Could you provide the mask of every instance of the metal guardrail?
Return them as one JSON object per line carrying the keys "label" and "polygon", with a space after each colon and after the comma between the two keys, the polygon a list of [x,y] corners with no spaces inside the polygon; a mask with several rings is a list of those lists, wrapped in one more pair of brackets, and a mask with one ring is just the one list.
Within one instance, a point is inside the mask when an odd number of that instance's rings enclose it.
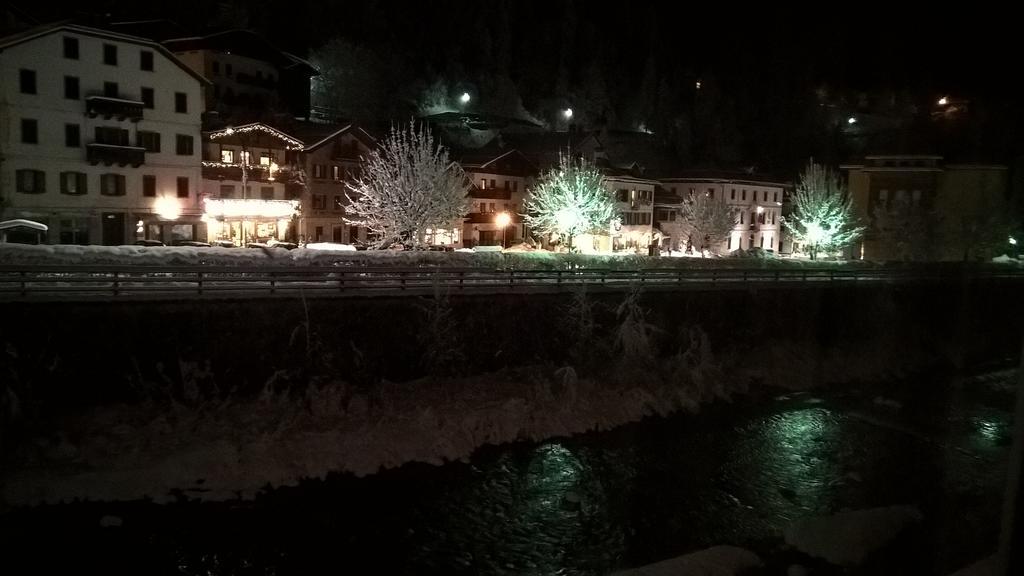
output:
{"label": "metal guardrail", "polygon": [[0,266],[0,301],[39,300],[69,300],[233,298],[251,297],[348,296],[448,293],[518,293],[567,291],[583,286],[593,290],[626,290],[637,284],[648,290],[665,290],[790,287],[799,285],[934,282],[975,280],[1024,279],[1024,270],[1004,269],[973,269],[969,270],[919,269],[688,269],[684,268],[623,270],[604,269],[544,270],[493,270],[474,268],[320,267],[141,266],[43,266]]}

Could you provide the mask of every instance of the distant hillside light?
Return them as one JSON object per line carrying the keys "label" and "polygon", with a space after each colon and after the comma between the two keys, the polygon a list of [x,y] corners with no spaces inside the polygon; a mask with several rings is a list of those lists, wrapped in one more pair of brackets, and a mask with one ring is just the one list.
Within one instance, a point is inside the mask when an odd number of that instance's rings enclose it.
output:
{"label": "distant hillside light", "polygon": [[852,116],[851,116],[847,118],[847,123],[853,125],[851,124],[855,124],[857,121],[856,117]]}
{"label": "distant hillside light", "polygon": [[459,97],[460,103],[465,104],[469,103],[471,99],[471,95],[467,92],[463,92],[463,94]]}
{"label": "distant hillside light", "polygon": [[700,80],[697,80],[695,83],[695,88],[698,90],[700,90],[702,86],[702,84]]}
{"label": "distant hillside light", "polygon": [[566,120],[571,119],[573,115],[573,110],[570,108],[565,108],[567,109],[563,110],[563,115]]}
{"label": "distant hillside light", "polygon": [[939,106],[946,106],[948,103],[948,99],[946,96],[942,96],[937,102]]}

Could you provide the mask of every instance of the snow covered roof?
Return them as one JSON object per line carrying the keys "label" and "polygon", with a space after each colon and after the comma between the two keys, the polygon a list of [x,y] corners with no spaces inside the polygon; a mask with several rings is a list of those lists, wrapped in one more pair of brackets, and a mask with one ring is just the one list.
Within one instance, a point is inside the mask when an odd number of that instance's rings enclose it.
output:
{"label": "snow covered roof", "polygon": [[783,179],[768,175],[745,171],[735,171],[711,169],[689,169],[673,172],[662,176],[658,179],[663,183],[730,183],[781,187],[790,187],[791,183]]}
{"label": "snow covered roof", "polygon": [[20,228],[26,228],[43,232],[45,232],[49,229],[47,225],[34,221],[23,219],[14,219],[0,222],[0,230],[4,230]]}
{"label": "snow covered roof", "polygon": [[344,134],[350,133],[358,140],[368,147],[374,147],[377,142],[375,138],[362,128],[352,123],[342,124],[334,124],[303,121],[295,121],[283,129],[305,143],[303,150],[308,152],[316,149]]}
{"label": "snow covered roof", "polygon": [[100,29],[73,24],[67,21],[46,24],[4,37],[0,39],[0,52],[8,48],[52,34],[61,32],[70,33],[145,46],[159,53],[204,85],[213,85],[210,81],[186,65],[173,53],[161,44],[145,38],[118,33]]}
{"label": "snow covered roof", "polygon": [[302,141],[280,130],[262,122],[253,122],[248,124],[203,132],[204,136],[207,140],[215,140],[249,132],[262,132],[270,135],[282,141],[288,149],[302,149],[304,145]]}

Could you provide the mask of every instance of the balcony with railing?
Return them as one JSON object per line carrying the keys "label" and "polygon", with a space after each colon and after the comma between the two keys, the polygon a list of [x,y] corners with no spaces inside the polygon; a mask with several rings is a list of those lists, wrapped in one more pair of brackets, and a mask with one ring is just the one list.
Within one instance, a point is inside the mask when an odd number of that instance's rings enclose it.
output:
{"label": "balcony with railing", "polygon": [[[272,170],[268,165],[250,164],[245,167],[247,181],[256,182],[289,182],[296,175],[289,167],[280,167]],[[213,180],[219,180],[242,181],[242,164],[211,161],[202,161],[202,175],[204,179]]]}
{"label": "balcony with railing", "polygon": [[145,149],[141,147],[101,143],[97,142],[86,144],[87,157],[87,161],[94,165],[102,163],[108,166],[115,164],[122,166],[130,165],[136,168],[145,162]]}
{"label": "balcony with railing", "polygon": [[105,119],[115,118],[122,121],[126,119],[136,122],[143,118],[144,102],[104,96],[89,96],[85,98],[86,115],[91,118],[101,116]]}

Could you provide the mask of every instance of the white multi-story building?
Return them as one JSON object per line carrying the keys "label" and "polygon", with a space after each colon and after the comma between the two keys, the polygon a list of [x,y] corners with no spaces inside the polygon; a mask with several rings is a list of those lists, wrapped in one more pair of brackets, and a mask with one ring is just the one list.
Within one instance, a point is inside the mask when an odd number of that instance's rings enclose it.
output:
{"label": "white multi-story building", "polygon": [[[528,230],[523,220],[528,189],[533,186],[538,172],[537,167],[518,150],[513,149],[498,155],[479,154],[462,158],[461,164],[471,185],[468,195],[470,199],[470,208],[462,227],[451,240],[455,244],[459,243],[458,233],[461,233],[463,245],[468,247],[480,245],[504,245],[509,246],[522,242],[528,238]],[[502,228],[502,213],[507,215],[508,224]]]}
{"label": "white multi-story building", "polygon": [[119,245],[143,238],[173,242],[205,238],[198,196],[200,184],[200,127],[205,80],[159,44],[143,39],[70,24],[53,24],[0,39],[0,202],[3,218],[27,218],[49,225],[48,242],[59,243]]}
{"label": "white multi-story building", "polygon": [[[650,245],[655,241],[653,222],[654,192],[658,181],[609,170],[605,170],[603,182],[608,192],[614,196],[617,214],[613,220],[607,237],[598,237],[595,248],[602,251],[647,253]],[[610,239],[610,245],[604,245],[604,238]]]}
{"label": "white multi-story building", "polygon": [[[713,199],[722,199],[737,212],[737,223],[729,236],[717,250],[722,253],[742,249],[760,248],[778,252],[782,238],[782,209],[787,183],[748,174],[738,174],[721,172],[701,171],[674,177],[665,177],[660,179],[661,186],[669,198],[674,197],[682,201],[696,194],[704,194]],[[671,215],[668,209],[659,211],[659,222]],[[680,248],[686,245],[686,239],[681,239],[676,243]]]}

